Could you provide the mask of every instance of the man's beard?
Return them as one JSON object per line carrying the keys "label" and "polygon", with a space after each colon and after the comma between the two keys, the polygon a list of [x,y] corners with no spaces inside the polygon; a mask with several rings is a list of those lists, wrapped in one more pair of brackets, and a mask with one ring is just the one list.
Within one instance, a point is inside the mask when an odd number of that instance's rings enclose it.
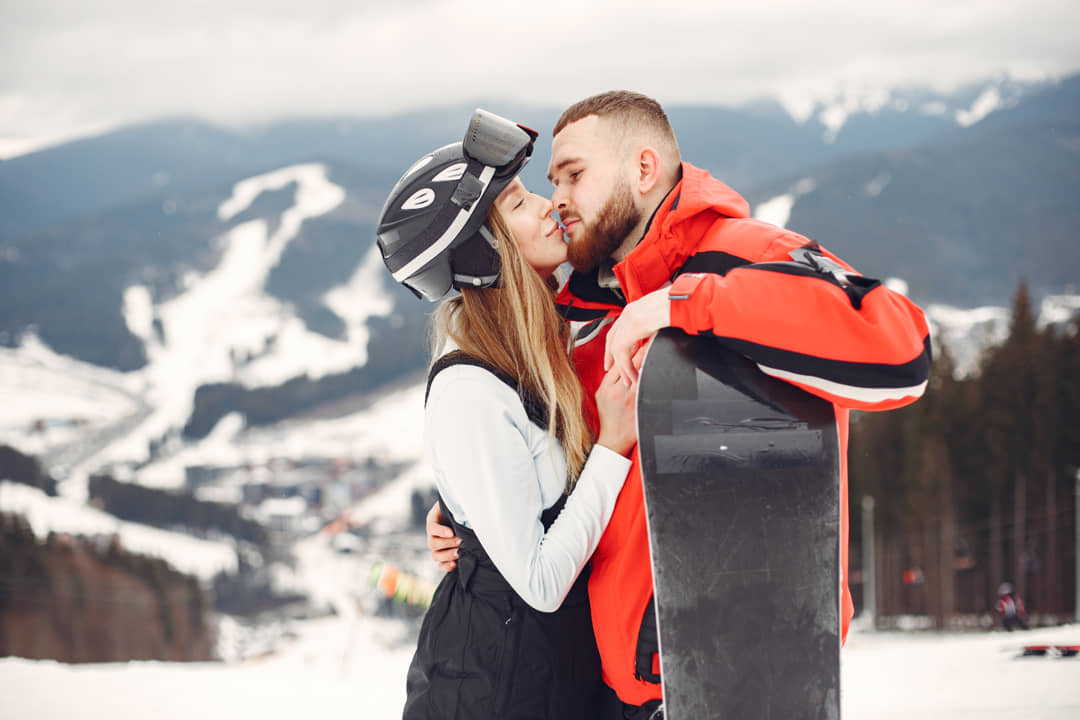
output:
{"label": "man's beard", "polygon": [[638,225],[642,214],[634,204],[632,192],[627,182],[623,180],[615,187],[602,208],[598,213],[595,221],[586,226],[582,219],[582,234],[578,239],[569,241],[567,253],[568,260],[576,271],[586,272],[611,257],[612,253],[622,245],[628,235]]}

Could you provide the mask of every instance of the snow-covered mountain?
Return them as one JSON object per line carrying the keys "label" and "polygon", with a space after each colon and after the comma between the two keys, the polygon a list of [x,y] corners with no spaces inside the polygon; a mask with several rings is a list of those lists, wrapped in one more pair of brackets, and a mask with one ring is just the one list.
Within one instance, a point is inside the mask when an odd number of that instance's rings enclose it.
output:
{"label": "snow-covered mountain", "polygon": [[903,147],[884,148],[876,133],[899,140],[906,130],[887,131],[893,119],[910,129],[911,111],[864,111],[844,122],[843,132],[854,131],[856,121],[869,123],[866,142],[876,144],[742,191],[757,215],[815,239],[870,277],[903,276],[917,301],[965,307],[1005,303],[1024,279],[1034,299],[1070,292],[1080,261],[1080,244],[1074,242],[1080,214],[1074,190],[1080,183],[1080,77],[1013,92],[1008,84],[972,90],[969,114],[934,120],[940,124],[933,135]]}
{"label": "snow-covered mountain", "polygon": [[[977,370],[979,359],[987,348],[1000,344],[1008,337],[1010,317],[1009,308],[993,306],[965,309],[939,304],[931,304],[925,310],[933,332],[935,344],[944,344],[948,349],[955,363],[955,376],[959,378],[968,377]],[[1055,326],[1061,328],[1071,325],[1075,327],[1080,319],[1080,295],[1056,295],[1043,298],[1039,306],[1036,321],[1039,329]]]}
{"label": "snow-covered mountain", "polygon": [[[369,357],[371,318],[393,321],[396,298],[385,291],[381,258],[369,247],[364,258],[318,298],[344,322],[337,338],[311,331],[292,304],[268,293],[269,278],[292,244],[305,240],[300,228],[345,206],[346,190],[329,180],[324,165],[308,164],[279,169],[238,181],[214,209],[224,228],[215,241],[217,262],[206,269],[187,271],[170,295],[141,282],[127,286],[123,294],[123,317],[131,333],[144,345],[147,363],[127,372],[99,366],[57,352],[33,332],[23,332],[18,346],[0,348],[0,443],[37,457],[59,481],[57,497],[0,478],[0,511],[24,516],[39,539],[53,532],[114,537],[129,551],[163,558],[175,567],[208,583],[218,572],[235,573],[250,548],[232,536],[209,537],[122,520],[88,504],[88,479],[99,471],[143,486],[195,494],[196,498],[240,507],[242,514],[298,537],[318,530],[335,516],[370,533],[393,535],[409,525],[413,492],[425,492],[432,482],[419,463],[422,391],[417,382],[398,382],[307,417],[249,428],[241,412],[225,413],[204,438],[182,437],[201,387],[226,382],[253,393],[271,390],[296,377],[318,379],[362,371]],[[274,588],[312,597],[319,583],[276,564]],[[358,588],[373,559],[386,554],[368,544],[352,570]],[[264,200],[286,189],[286,201],[268,209]],[[389,557],[399,558],[405,550],[390,547]],[[310,490],[323,493],[316,502],[304,494]],[[194,484],[192,468],[202,473]]]}
{"label": "snow-covered mountain", "polygon": [[[129,331],[142,343],[147,359],[144,367],[124,373],[95,366],[51,351],[33,332],[24,333],[17,348],[2,348],[5,390],[4,433],[33,430],[21,445],[54,447],[79,427],[86,432],[102,431],[112,422],[138,417],[138,422],[120,437],[98,449],[98,463],[146,462],[151,441],[179,432],[191,418],[197,388],[214,383],[233,383],[247,389],[276,387],[295,377],[319,378],[363,368],[367,360],[370,318],[390,316],[395,300],[384,291],[382,262],[373,244],[343,282],[326,290],[319,299],[343,321],[344,329],[336,339],[310,330],[293,305],[267,293],[268,280],[290,244],[297,240],[301,225],[341,207],[347,192],[327,178],[325,166],[301,164],[242,180],[216,210],[226,230],[215,240],[220,260],[207,272],[187,271],[173,297],[157,297],[145,284],[131,284],[123,292],[123,316]],[[244,218],[244,214],[262,195],[293,186],[292,203],[260,217]]]}
{"label": "snow-covered mountain", "polygon": [[[881,133],[889,138],[887,142],[895,147],[909,145],[949,127],[970,127],[997,111],[1014,107],[1026,96],[1052,85],[1054,81],[1048,78],[1039,79],[1019,78],[1004,75],[945,92],[922,87],[844,87],[829,96],[810,102],[784,102],[784,107],[794,120],[803,125],[819,129],[823,140],[831,144],[838,143],[852,150],[882,148]],[[869,133],[880,135],[876,141]]]}

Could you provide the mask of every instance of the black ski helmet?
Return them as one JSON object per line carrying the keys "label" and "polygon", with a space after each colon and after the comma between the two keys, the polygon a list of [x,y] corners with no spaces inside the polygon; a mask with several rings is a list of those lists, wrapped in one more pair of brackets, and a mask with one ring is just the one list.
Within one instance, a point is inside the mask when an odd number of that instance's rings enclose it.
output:
{"label": "black ski helmet", "polygon": [[537,133],[513,122],[478,108],[473,114],[463,141],[445,146],[423,156],[399,179],[386,200],[377,223],[378,244],[385,264],[393,277],[419,296],[435,302],[453,288],[496,286],[501,268],[493,234],[486,223],[488,211],[497,196],[520,172],[531,155]]}

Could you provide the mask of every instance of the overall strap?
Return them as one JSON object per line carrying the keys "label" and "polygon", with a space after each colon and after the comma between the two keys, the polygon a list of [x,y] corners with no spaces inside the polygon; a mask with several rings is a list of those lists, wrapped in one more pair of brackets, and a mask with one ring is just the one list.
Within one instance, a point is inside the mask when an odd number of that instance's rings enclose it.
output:
{"label": "overall strap", "polygon": [[425,404],[432,383],[436,375],[443,370],[454,365],[464,364],[479,367],[489,372],[507,385],[515,390],[522,402],[530,421],[542,428],[548,428],[548,408],[539,398],[532,393],[522,388],[514,378],[485,361],[461,351],[453,351],[442,356],[434,363],[429,371],[425,393]]}

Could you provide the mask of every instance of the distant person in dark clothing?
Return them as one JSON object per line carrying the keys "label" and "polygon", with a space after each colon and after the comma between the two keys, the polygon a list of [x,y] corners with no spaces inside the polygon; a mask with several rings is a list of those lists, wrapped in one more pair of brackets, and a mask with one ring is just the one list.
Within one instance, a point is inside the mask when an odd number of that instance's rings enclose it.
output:
{"label": "distant person in dark clothing", "polygon": [[1005,582],[1000,585],[998,591],[998,599],[996,605],[996,611],[1005,630],[1011,631],[1016,628],[1028,630],[1027,614],[1021,597],[1013,591],[1011,583]]}

